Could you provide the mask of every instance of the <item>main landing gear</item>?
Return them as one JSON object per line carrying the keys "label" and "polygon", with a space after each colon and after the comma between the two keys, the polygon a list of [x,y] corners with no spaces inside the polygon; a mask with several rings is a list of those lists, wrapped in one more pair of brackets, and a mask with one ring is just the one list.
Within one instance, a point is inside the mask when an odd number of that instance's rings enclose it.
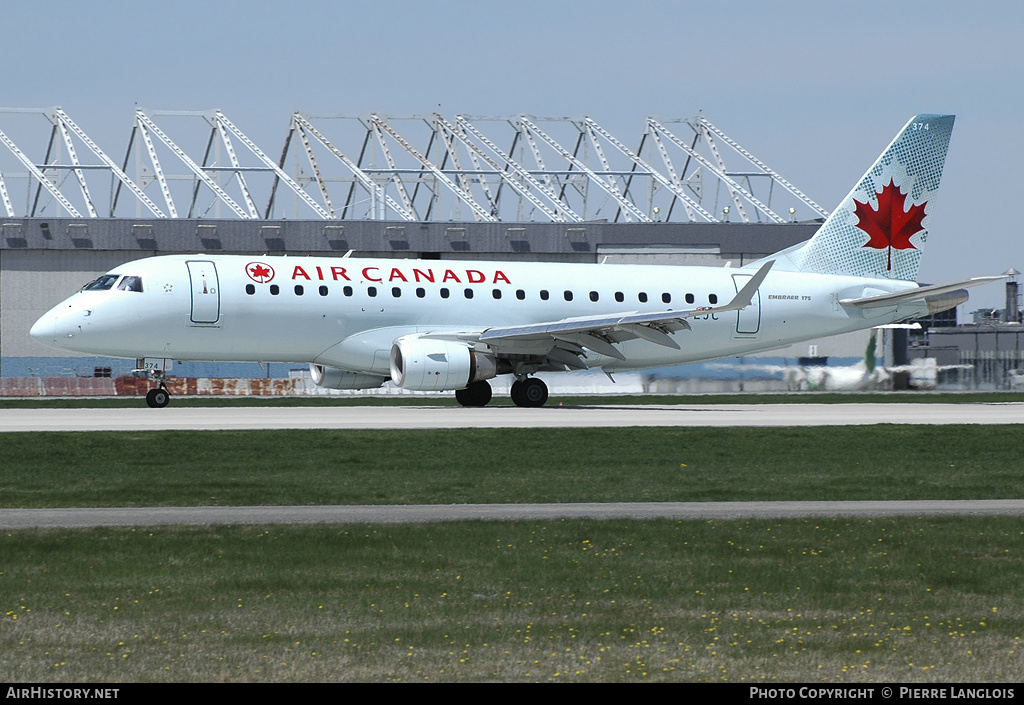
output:
{"label": "main landing gear", "polygon": [[515,405],[521,407],[540,407],[544,405],[548,397],[548,390],[546,384],[541,380],[537,378],[524,378],[513,383],[510,390],[512,399]]}
{"label": "main landing gear", "polygon": [[478,381],[472,383],[464,389],[455,391],[456,399],[461,406],[468,407],[483,407],[492,399],[492,390],[490,384],[486,381]]}
{"label": "main landing gear", "polygon": [[[513,383],[511,387],[511,397],[515,405],[521,407],[542,407],[548,399],[548,390],[546,385],[542,380],[535,378],[524,378]],[[464,389],[455,391],[456,399],[461,406],[468,407],[482,407],[489,403],[492,397],[492,390],[490,384],[486,381],[479,381],[471,384]]]}

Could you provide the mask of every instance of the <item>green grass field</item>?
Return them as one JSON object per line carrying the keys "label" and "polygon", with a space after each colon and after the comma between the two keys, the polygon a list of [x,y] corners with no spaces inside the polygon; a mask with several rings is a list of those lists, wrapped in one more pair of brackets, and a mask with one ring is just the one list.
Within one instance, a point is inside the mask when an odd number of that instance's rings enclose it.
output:
{"label": "green grass field", "polygon": [[[845,682],[1016,682],[1024,670],[1023,532],[1020,518],[922,518],[860,520],[463,522],[419,525],[208,527],[9,531],[0,533],[0,664],[7,681],[382,681],[387,680]],[[459,502],[991,498],[1024,497],[1024,463],[1015,443],[1022,426],[882,426],[845,428],[195,432],[0,434],[0,501],[5,507]]]}
{"label": "green grass field", "polygon": [[478,429],[386,431],[259,431],[40,433],[0,434],[0,454],[5,460],[0,479],[0,507],[440,503],[929,499],[991,499],[1024,497],[1024,459],[1012,439],[1021,435],[1023,427],[877,425],[867,427],[735,429],[724,428],[522,429]]}
{"label": "green grass field", "polygon": [[864,520],[653,522],[626,521],[492,522],[400,526],[234,527],[28,531],[0,534],[0,656],[6,681],[383,681],[387,680],[612,681],[666,680],[833,683],[862,681],[963,682],[1020,682],[1024,628],[1020,588],[1023,536],[1019,518],[872,519]]}

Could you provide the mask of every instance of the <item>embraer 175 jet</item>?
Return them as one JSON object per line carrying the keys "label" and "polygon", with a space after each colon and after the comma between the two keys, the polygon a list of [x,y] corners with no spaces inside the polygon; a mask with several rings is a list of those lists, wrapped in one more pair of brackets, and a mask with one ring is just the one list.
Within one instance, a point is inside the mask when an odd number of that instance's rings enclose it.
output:
{"label": "embraer 175 jet", "polygon": [[[735,356],[934,313],[968,300],[964,288],[1000,278],[987,276],[945,285],[921,286],[915,283],[933,201],[938,188],[954,119],[953,115],[915,115],[810,240],[740,268],[595,264],[205,255],[161,256],[130,262],[97,279],[41,317],[30,330],[35,339],[58,348],[107,356],[154,359],[309,363],[314,383],[332,389],[377,388],[389,380],[405,390],[452,391],[463,406],[483,406],[491,400],[490,379],[503,374],[515,375],[510,395],[517,406],[543,406],[549,393],[536,372],[600,368],[608,373]],[[161,379],[146,397],[150,406],[163,407],[170,399]]]}

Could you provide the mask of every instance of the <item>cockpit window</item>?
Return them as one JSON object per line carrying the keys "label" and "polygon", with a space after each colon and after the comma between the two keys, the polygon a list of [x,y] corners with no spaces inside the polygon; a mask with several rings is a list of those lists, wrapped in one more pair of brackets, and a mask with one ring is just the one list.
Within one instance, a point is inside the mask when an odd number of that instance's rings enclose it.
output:
{"label": "cockpit window", "polygon": [[127,275],[122,279],[117,288],[120,290],[136,292],[143,292],[142,278],[138,276]]}
{"label": "cockpit window", "polygon": [[108,290],[112,288],[115,282],[122,276],[118,274],[105,274],[83,287],[84,291]]}

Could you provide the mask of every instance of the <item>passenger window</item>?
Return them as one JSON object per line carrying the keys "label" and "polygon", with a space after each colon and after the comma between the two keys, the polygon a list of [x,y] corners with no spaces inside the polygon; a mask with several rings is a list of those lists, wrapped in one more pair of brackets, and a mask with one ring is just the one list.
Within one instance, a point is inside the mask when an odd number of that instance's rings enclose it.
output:
{"label": "passenger window", "polygon": [[295,294],[301,297],[304,293],[304,287],[301,285],[295,285],[294,290]]}
{"label": "passenger window", "polygon": [[322,284],[319,288],[319,294],[325,298],[328,294],[328,287],[323,285]]}
{"label": "passenger window", "polygon": [[718,298],[716,294],[709,294],[708,299],[710,304],[717,304],[718,302]]}
{"label": "passenger window", "polygon": [[424,298],[425,296],[425,289],[421,287],[420,287],[416,289],[416,296],[419,298]]}
{"label": "passenger window", "polygon": [[347,297],[351,297],[353,294],[353,288],[350,286],[344,286],[343,289],[343,294]]}
{"label": "passenger window", "polygon": [[564,292],[564,299],[568,302],[573,300],[573,294],[571,291],[567,290],[565,291]]}
{"label": "passenger window", "polygon": [[546,290],[541,290],[539,294],[540,299],[545,301],[549,299],[549,292]]}
{"label": "passenger window", "polygon": [[249,295],[254,295],[255,293],[255,286],[252,284],[247,284],[245,288],[246,293]]}
{"label": "passenger window", "polygon": [[467,288],[464,290],[465,298],[468,299],[472,299],[474,294],[473,290],[471,288]]}
{"label": "passenger window", "polygon": [[270,286],[270,293],[275,296],[279,294],[280,290],[279,286],[275,284],[274,284]]}
{"label": "passenger window", "polygon": [[526,296],[526,292],[524,290],[520,289],[516,291],[516,298],[519,300],[525,300]]}
{"label": "passenger window", "polygon": [[394,298],[400,298],[401,296],[401,289],[398,287],[393,287],[392,290],[392,294]]}
{"label": "passenger window", "polygon": [[640,292],[638,295],[638,300],[642,303],[646,303],[648,299],[648,295],[644,292]]}
{"label": "passenger window", "polygon": [[367,293],[369,297],[376,297],[377,293],[377,291],[376,287],[371,286],[367,288]]}
{"label": "passenger window", "polygon": [[621,292],[615,292],[615,296],[614,294],[615,301],[620,303],[624,302],[624,294]]}
{"label": "passenger window", "polygon": [[142,292],[143,290],[141,277],[128,275],[123,278],[117,288],[120,290],[136,292]]}
{"label": "passenger window", "polygon": [[693,304],[695,300],[694,295],[691,293],[687,293],[685,296],[685,301],[689,304]]}
{"label": "passenger window", "polygon": [[663,303],[667,303],[666,304],[671,302],[671,294],[669,293],[663,293],[662,295],[662,299]]}
{"label": "passenger window", "polygon": [[442,299],[446,299],[449,298],[450,293],[448,288],[441,287],[440,291],[440,295]]}
{"label": "passenger window", "polygon": [[502,294],[500,289],[495,289],[493,290],[492,291],[492,295],[494,299],[501,299]]}
{"label": "passenger window", "polygon": [[590,291],[589,297],[592,302],[596,302],[599,300],[599,296],[598,292],[594,291]]}

